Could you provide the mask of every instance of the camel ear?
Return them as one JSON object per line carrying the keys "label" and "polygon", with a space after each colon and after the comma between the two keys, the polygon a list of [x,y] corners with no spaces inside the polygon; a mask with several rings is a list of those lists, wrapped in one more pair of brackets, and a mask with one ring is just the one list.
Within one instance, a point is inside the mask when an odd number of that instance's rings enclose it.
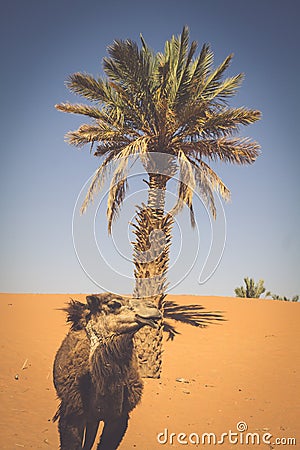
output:
{"label": "camel ear", "polygon": [[100,311],[100,299],[95,295],[90,295],[86,297],[87,303],[89,308],[91,312],[91,313],[95,313]]}

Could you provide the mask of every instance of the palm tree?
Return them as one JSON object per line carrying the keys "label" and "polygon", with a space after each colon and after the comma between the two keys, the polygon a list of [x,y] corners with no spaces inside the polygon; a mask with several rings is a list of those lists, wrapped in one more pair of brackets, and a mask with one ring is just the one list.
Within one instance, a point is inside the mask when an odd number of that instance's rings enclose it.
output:
{"label": "palm tree", "polygon": [[[244,280],[246,288],[243,287],[243,286],[235,288],[235,291],[236,297],[249,298],[260,298],[260,296],[267,290],[264,286],[264,280],[260,279],[256,284],[254,280],[255,279],[246,277]],[[272,294],[268,291],[265,295],[265,297],[269,296]]]}
{"label": "palm tree", "polygon": [[[141,35],[141,47],[131,40],[116,40],[108,49],[108,56],[103,59],[104,77],[95,78],[87,73],[74,73],[67,81],[68,89],[93,103],[94,105],[62,103],[55,107],[61,111],[85,115],[93,119],[92,123],[84,124],[66,136],[69,143],[78,147],[97,144],[94,155],[101,158],[101,163],[92,181],[82,207],[83,212],[101,187],[103,182],[108,176],[108,169],[113,161],[115,168],[111,180],[107,208],[108,229],[109,233],[125,197],[128,186],[127,174],[130,158],[139,157],[148,175],[148,202],[138,208],[135,226],[134,260],[136,281],[134,297],[154,297],[163,313],[165,308],[166,275],[168,267],[173,221],[173,215],[178,213],[185,205],[189,208],[192,226],[194,225],[193,194],[196,188],[215,218],[216,214],[214,191],[218,191],[225,200],[229,199],[230,191],[210,166],[210,162],[218,160],[241,165],[253,163],[259,154],[259,145],[250,139],[234,137],[241,125],[248,125],[260,119],[260,111],[241,107],[237,108],[229,107],[228,100],[235,95],[243,79],[243,73],[224,79],[223,74],[229,66],[233,55],[229,55],[219,66],[213,69],[213,54],[208,44],[203,45],[200,53],[196,56],[197,44],[194,40],[189,45],[189,29],[185,26],[180,36],[167,40],[163,53],[151,51]],[[158,331],[151,331],[148,336],[140,335],[141,340],[136,346],[146,348],[146,353],[140,352],[140,361],[144,374],[159,376],[161,361],[162,325]],[[165,197],[167,182],[178,173],[178,199],[171,212],[165,213]]]}
{"label": "palm tree", "polygon": [[291,298],[292,299],[285,297],[287,296],[283,296],[283,297],[276,294],[271,294],[272,298],[272,299],[277,300],[285,301],[298,302],[299,300],[299,295],[296,295]]}

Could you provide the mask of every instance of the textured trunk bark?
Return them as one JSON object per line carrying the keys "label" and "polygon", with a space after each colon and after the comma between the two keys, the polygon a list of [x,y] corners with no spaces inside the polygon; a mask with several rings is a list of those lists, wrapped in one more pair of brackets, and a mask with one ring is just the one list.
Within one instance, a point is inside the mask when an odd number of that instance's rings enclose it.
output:
{"label": "textured trunk bark", "polygon": [[[169,259],[169,251],[171,243],[171,234],[173,223],[173,216],[164,213],[166,186],[169,177],[155,173],[149,173],[149,183],[148,204],[138,208],[137,217],[135,227],[136,240],[134,244],[134,258],[135,270],[134,272],[136,280],[134,292],[134,297],[139,298],[150,298],[155,302],[162,313],[164,312],[164,301],[167,284],[166,274],[168,269]],[[162,351],[163,323],[161,322],[158,329],[153,329],[146,326],[135,335],[135,344],[137,352],[141,377],[159,378],[162,364]]]}

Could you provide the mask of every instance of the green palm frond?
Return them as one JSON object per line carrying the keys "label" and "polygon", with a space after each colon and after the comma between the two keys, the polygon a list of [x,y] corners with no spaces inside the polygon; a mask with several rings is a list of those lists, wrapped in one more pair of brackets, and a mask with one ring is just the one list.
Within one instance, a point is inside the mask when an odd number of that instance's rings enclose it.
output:
{"label": "green palm frond", "polygon": [[130,40],[123,41],[121,40],[115,40],[113,44],[107,48],[110,56],[103,59],[103,64],[105,72],[109,79],[125,89],[132,97],[135,96],[137,97],[145,95],[145,91],[149,90],[148,82],[149,72],[147,69],[146,59],[151,57],[148,52],[146,56],[142,57],[142,51],[140,51],[137,44]]}
{"label": "green palm frond", "polygon": [[94,153],[94,156],[96,156],[100,158],[106,155],[106,156],[112,153],[117,154],[122,150],[126,144],[121,140],[118,142],[119,141],[115,141],[111,140],[113,141],[106,141],[99,143],[98,144],[96,149]]}
{"label": "green palm frond", "polygon": [[252,110],[243,107],[239,108],[225,108],[217,112],[213,111],[211,112],[207,110],[204,117],[199,118],[195,123],[195,130],[199,136],[203,136],[204,138],[211,137],[219,137],[231,135],[239,130],[240,125],[248,125],[255,122],[261,118],[260,112],[256,110]]}
{"label": "green palm frond", "polygon": [[236,95],[237,92],[239,88],[240,88],[245,76],[242,72],[234,77],[226,78],[220,85],[216,90],[212,98],[213,99],[217,97],[223,100],[223,102],[228,98],[232,97],[232,96]]}
{"label": "green palm frond", "polygon": [[85,73],[81,73],[77,72],[72,75],[67,79],[66,84],[70,91],[76,94],[84,97],[88,100],[98,102],[103,102],[107,103],[110,99],[111,90],[107,81],[102,79],[96,80],[92,75]]}
{"label": "green palm frond", "polygon": [[103,115],[100,110],[96,107],[83,104],[78,104],[63,103],[55,105],[56,109],[57,109],[63,112],[85,115],[89,116],[89,117],[97,119],[102,118]]}
{"label": "green palm frond", "polygon": [[[209,44],[205,43],[202,47],[199,57],[195,61],[191,68],[191,84],[195,89],[197,94],[199,94],[200,90],[203,86],[206,79],[207,79],[208,75],[212,68],[213,60],[214,56],[210,48]],[[196,95],[197,100],[199,95]]]}
{"label": "green palm frond", "polygon": [[113,142],[117,144],[121,142],[126,145],[130,142],[127,136],[124,136],[124,133],[117,132],[114,130],[106,126],[102,122],[101,127],[99,123],[93,125],[85,124],[81,125],[77,130],[68,132],[65,137],[68,143],[77,147],[81,147],[85,145],[85,144],[104,141]]}
{"label": "green palm frond", "polygon": [[235,95],[243,80],[244,76],[242,73],[237,75],[226,79],[222,82],[215,83],[215,82],[210,83],[203,91],[201,94],[205,100],[210,102],[214,100],[215,105],[226,103],[226,99]]}
{"label": "green palm frond", "polygon": [[[119,92],[123,92],[123,96],[130,104],[132,108],[139,112],[141,116],[145,115],[145,120],[141,122],[150,123],[155,120],[156,109],[153,96],[153,86],[152,73],[155,68],[155,57],[144,44],[140,51],[136,43],[130,40],[123,41],[117,40],[108,48],[109,58],[104,58],[104,70],[108,77],[114,84],[109,84]],[[153,131],[153,123],[151,128]]]}
{"label": "green palm frond", "polygon": [[214,70],[208,75],[203,85],[199,91],[198,90],[198,95],[206,96],[209,94],[213,93],[220,85],[220,81],[224,72],[229,66],[233,57],[233,54],[230,54],[230,55],[226,57],[224,61]]}
{"label": "green palm frond", "polygon": [[[188,62],[187,56],[188,54],[189,48],[189,30],[187,26],[184,26],[181,34],[178,38],[174,40],[174,47],[175,47],[177,51],[176,66],[176,79],[179,80],[181,79],[184,71]],[[193,55],[193,51],[191,55],[192,57]],[[191,60],[191,57],[188,59]]]}
{"label": "green palm frond", "polygon": [[[99,128],[99,132],[103,131],[104,132],[109,129],[118,131],[124,135],[122,136],[132,135],[137,136],[138,134],[130,121],[130,126],[126,126],[124,122],[124,113],[120,109],[116,108],[111,108],[107,111],[103,108],[100,110],[99,108],[82,104],[78,104],[62,103],[54,106],[59,110],[65,112],[77,114],[86,115],[94,119],[94,125]],[[102,140],[107,139],[104,135]]]}
{"label": "green palm frond", "polygon": [[260,145],[248,138],[230,138],[222,137],[217,139],[203,139],[195,143],[186,143],[183,147],[187,155],[199,161],[203,158],[206,158],[211,161],[220,161],[235,164],[252,164],[256,159],[259,154]]}
{"label": "green palm frond", "polygon": [[185,109],[186,106],[190,104],[192,88],[193,86],[191,82],[192,75],[191,70],[191,61],[197,47],[197,42],[193,41],[190,48],[189,52],[186,58],[184,69],[180,75],[180,77],[178,81],[178,85],[174,101],[174,109],[178,115],[181,111]]}
{"label": "green palm frond", "polygon": [[184,104],[189,97],[189,90],[191,74],[190,67],[191,62],[197,48],[196,40],[192,42],[189,49],[189,30],[186,25],[183,29],[182,34],[174,41],[174,45],[177,49],[178,55],[176,59],[176,73],[174,86],[172,100],[174,109],[179,113],[179,107]]}

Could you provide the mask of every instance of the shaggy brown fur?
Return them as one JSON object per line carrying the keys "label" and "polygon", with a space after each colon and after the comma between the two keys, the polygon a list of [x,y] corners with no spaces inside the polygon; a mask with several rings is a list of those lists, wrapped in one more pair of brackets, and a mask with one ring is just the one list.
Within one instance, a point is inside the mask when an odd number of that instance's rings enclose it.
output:
{"label": "shaggy brown fur", "polygon": [[59,419],[59,429],[61,450],[77,450],[81,449],[90,450],[94,442],[100,421],[104,421],[104,427],[97,450],[113,450],[117,448],[127,429],[129,413],[141,399],[143,385],[137,369],[137,363],[133,343],[133,335],[144,325],[156,326],[156,322],[161,320],[161,314],[153,303],[144,303],[139,300],[127,299],[111,294],[86,296],[87,304],[72,300],[65,309],[67,313],[67,321],[71,323],[71,329],[62,343],[55,357],[53,373],[55,387],[61,403],[53,420]]}

